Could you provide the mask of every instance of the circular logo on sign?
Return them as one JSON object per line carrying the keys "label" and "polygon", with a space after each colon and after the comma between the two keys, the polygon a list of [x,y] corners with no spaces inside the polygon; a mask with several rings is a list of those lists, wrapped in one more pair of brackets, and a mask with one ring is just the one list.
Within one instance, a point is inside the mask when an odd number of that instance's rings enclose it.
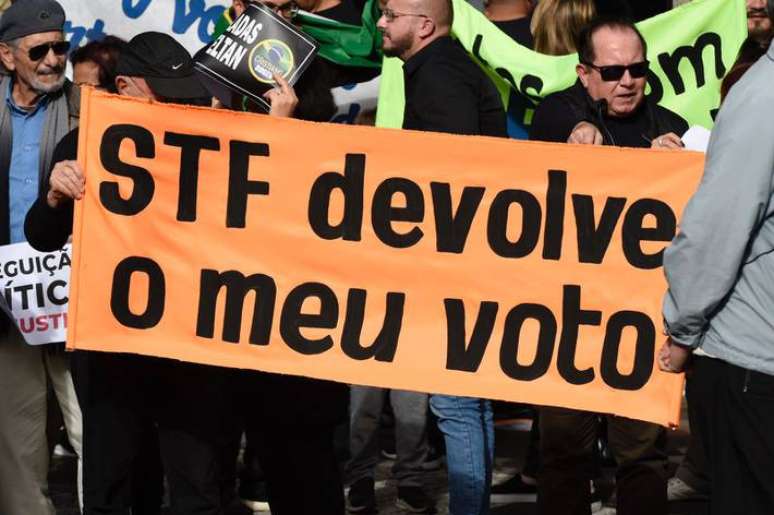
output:
{"label": "circular logo on sign", "polygon": [[273,74],[277,74],[285,78],[289,75],[293,68],[294,64],[294,55],[288,45],[281,41],[276,39],[268,39],[262,41],[256,45],[250,53],[249,66],[251,73],[259,82],[274,84]]}

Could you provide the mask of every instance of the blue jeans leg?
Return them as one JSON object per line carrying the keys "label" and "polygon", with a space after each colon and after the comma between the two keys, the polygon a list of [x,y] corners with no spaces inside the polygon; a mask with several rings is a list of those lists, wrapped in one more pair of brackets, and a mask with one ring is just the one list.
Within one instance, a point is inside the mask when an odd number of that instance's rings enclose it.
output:
{"label": "blue jeans leg", "polygon": [[489,501],[494,453],[494,429],[491,405],[488,400],[442,395],[433,395],[430,400],[431,409],[438,419],[438,425],[445,438],[449,481],[449,514],[454,515],[485,515],[489,513]]}

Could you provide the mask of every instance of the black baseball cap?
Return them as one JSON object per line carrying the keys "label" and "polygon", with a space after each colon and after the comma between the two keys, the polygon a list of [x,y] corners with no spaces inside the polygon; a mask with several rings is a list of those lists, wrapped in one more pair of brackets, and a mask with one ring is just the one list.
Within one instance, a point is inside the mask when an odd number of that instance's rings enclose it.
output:
{"label": "black baseball cap", "polygon": [[196,99],[210,96],[208,92],[199,82],[194,71],[193,60],[188,52],[182,45],[169,35],[157,32],[146,32],[138,35],[130,40],[119,56],[116,73],[123,76],[138,77],[145,79],[152,91],[158,96],[171,99]]}

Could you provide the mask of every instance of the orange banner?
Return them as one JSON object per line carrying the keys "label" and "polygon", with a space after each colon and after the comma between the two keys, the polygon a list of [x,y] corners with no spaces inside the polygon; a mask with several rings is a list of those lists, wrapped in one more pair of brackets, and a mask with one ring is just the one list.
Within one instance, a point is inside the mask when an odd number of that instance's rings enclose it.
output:
{"label": "orange banner", "polygon": [[76,207],[68,348],[154,355],[201,363],[323,378],[349,383],[561,406],[615,414],[670,425],[678,422],[683,377],[658,372],[655,357],[663,340],[660,307],[665,284],[661,268],[662,251],[675,234],[677,219],[700,177],[704,157],[697,153],[572,146],[312,123],[248,114],[151,103],[85,91],[78,156],[87,173],[86,197]]}

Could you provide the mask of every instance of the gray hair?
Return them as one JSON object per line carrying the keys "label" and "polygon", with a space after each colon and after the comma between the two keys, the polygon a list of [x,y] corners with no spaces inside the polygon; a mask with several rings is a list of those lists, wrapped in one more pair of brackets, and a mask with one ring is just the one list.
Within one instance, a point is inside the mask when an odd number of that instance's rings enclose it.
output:
{"label": "gray hair", "polygon": [[23,38],[16,38],[4,42],[5,46],[6,45],[13,50],[18,50],[18,49]]}

